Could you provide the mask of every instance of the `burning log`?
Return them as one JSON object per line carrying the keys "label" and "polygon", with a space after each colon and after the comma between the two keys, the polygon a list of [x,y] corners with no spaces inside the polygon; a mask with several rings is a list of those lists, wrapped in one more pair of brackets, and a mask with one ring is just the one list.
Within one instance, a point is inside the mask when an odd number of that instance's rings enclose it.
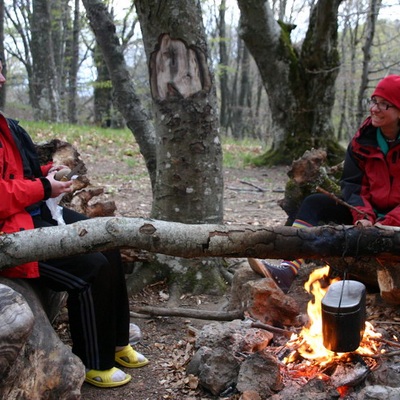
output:
{"label": "burning log", "polygon": [[345,387],[353,387],[358,385],[364,381],[370,372],[369,368],[363,361],[360,357],[352,357],[356,359],[346,362],[342,362],[335,365],[334,372],[330,376],[330,384],[336,388]]}

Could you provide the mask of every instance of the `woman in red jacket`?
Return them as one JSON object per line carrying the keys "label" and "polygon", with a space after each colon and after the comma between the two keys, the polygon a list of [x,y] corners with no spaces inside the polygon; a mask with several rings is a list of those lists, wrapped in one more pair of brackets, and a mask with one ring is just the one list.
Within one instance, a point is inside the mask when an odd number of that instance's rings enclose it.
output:
{"label": "woman in red jacket", "polygon": [[[134,368],[146,365],[149,361],[129,345],[129,304],[124,274],[119,251],[110,251],[102,253],[94,253],[30,263],[3,270],[0,275],[10,278],[38,278],[52,290],[68,292],[68,307],[70,331],[73,343],[72,350],[83,362],[86,367],[86,382],[101,387],[113,387],[125,384],[131,380],[131,376],[115,366],[115,362],[127,368]],[[40,166],[33,142],[27,133],[15,120],[7,119],[0,113],[0,231],[7,233],[17,232],[23,230],[57,225],[44,201],[71,191],[71,181],[64,182],[54,179],[55,172],[62,168],[52,165]],[[84,216],[68,209],[63,208],[63,219],[68,224],[84,219]],[[6,82],[2,72],[2,64],[0,60],[0,87]]]}
{"label": "woman in red jacket", "polygon": [[[354,224],[366,227],[378,225],[400,226],[400,75],[389,75],[380,81],[374,91],[369,102],[370,115],[363,123],[351,141],[348,147],[341,181],[342,199],[357,210],[354,210],[339,204],[333,199],[323,194],[312,194],[304,200],[293,224],[294,227],[302,228],[326,224],[330,222],[349,225]],[[296,276],[303,260],[282,261],[280,265],[273,265],[264,260],[248,259],[253,269],[274,279],[278,286],[286,293]]]}

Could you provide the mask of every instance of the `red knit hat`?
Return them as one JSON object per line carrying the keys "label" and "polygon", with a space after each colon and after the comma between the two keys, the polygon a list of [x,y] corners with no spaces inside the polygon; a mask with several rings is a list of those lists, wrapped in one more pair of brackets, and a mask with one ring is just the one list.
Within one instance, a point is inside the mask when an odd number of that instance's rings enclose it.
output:
{"label": "red knit hat", "polygon": [[373,92],[372,96],[379,96],[383,98],[400,110],[400,75],[389,75],[380,81]]}

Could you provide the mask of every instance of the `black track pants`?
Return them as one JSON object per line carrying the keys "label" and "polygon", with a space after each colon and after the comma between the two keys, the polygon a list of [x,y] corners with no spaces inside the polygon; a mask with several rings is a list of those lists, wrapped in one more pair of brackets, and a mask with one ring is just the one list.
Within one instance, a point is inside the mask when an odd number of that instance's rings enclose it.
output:
{"label": "black track pants", "polygon": [[[68,297],[67,304],[68,308],[70,328],[73,344],[73,353],[78,355],[88,369],[111,369],[114,365],[115,347],[127,345],[129,341],[129,305],[124,272],[119,251],[108,251],[110,252],[85,254],[39,262],[40,280],[47,286],[56,291],[68,291]],[[50,214],[49,210],[44,205],[41,216],[33,218],[36,228],[56,225]],[[82,215],[64,207],[63,212],[64,221],[68,224],[87,218]]]}
{"label": "black track pants", "polygon": [[317,193],[307,196],[304,200],[295,218],[306,222],[313,226],[323,225],[331,223],[348,225],[352,225],[353,221],[351,213],[348,207],[338,204],[336,200],[324,194]]}

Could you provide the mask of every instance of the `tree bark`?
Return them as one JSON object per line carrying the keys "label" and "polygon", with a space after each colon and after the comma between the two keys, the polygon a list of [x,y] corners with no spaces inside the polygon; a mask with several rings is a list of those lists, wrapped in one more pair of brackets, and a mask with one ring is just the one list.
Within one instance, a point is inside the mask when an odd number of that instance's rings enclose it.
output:
{"label": "tree bark", "polygon": [[107,66],[104,62],[103,56],[98,45],[96,43],[93,53],[93,57],[97,73],[96,83],[94,89],[94,121],[97,126],[108,127],[112,126],[112,106],[113,90],[111,83],[109,72]]}
{"label": "tree bark", "polygon": [[147,306],[138,306],[133,308],[133,312],[141,314],[145,314],[153,316],[164,316],[189,317],[200,319],[208,320],[223,321],[230,321],[236,319],[243,319],[244,315],[243,311],[240,310],[236,311],[222,311],[200,310],[194,309],[172,308],[159,307]]}
{"label": "tree bark", "polygon": [[68,67],[67,72],[69,79],[67,94],[67,105],[68,103],[67,113],[68,121],[73,124],[78,123],[77,110],[77,99],[79,60],[79,45],[80,23],[80,12],[79,7],[80,1],[76,0],[74,2],[74,11],[72,25],[72,31],[70,35],[70,39],[68,41],[69,45],[66,49],[66,57],[71,61],[67,63]]}
{"label": "tree bark", "polygon": [[357,103],[357,111],[356,115],[357,121],[356,121],[358,126],[360,125],[365,117],[365,94],[367,90],[369,82],[369,73],[371,56],[374,36],[377,22],[382,0],[371,0],[367,18],[364,36],[365,36],[364,43],[362,47],[363,58],[362,67],[362,72],[361,81],[358,94]]}
{"label": "tree bark", "polygon": [[199,1],[178,0],[166,2],[137,0],[135,3],[141,26],[149,67],[150,85],[155,115],[157,142],[157,181],[151,216],[158,219],[191,223],[217,223],[223,220],[223,193],[222,150],[218,132],[219,124],[214,79],[208,64],[208,52]]}
{"label": "tree bark", "polygon": [[[98,0],[83,0],[85,8],[108,67],[118,106],[135,136],[148,167],[153,190],[153,205],[152,216],[162,219],[193,223],[210,223],[221,222],[223,217],[223,191],[222,154],[218,131],[218,117],[213,79],[207,63],[207,49],[199,3],[191,1],[160,2],[156,1],[135,2],[141,25],[144,43],[150,69],[150,81],[156,117],[157,127],[156,132],[135,94],[112,19],[104,4]],[[182,270],[170,272],[170,277],[188,288],[194,277],[193,269],[183,265],[187,261],[179,261]],[[214,274],[214,268],[210,268],[210,279],[203,276],[202,283],[219,286],[225,282]],[[154,260],[154,264],[171,264],[175,260]],[[190,271],[190,276],[184,274]]]}
{"label": "tree bark", "polygon": [[226,42],[227,41],[226,30],[225,12],[226,10],[226,0],[221,0],[219,7],[218,27],[219,43],[219,62],[220,90],[220,124],[227,132],[228,126],[228,113],[229,101],[230,93],[228,84],[229,80],[228,68],[229,64],[229,59]]}
{"label": "tree bark", "polygon": [[156,179],[156,138],[153,124],[148,113],[142,105],[138,96],[135,92],[135,88],[127,67],[116,31],[115,26],[105,4],[100,0],[83,0],[83,1],[90,23],[102,52],[109,71],[114,92],[114,96],[118,109],[125,119],[128,127],[133,133],[145,160],[153,190],[153,192]]}
{"label": "tree bark", "polygon": [[238,90],[237,104],[233,118],[233,126],[232,135],[236,140],[241,140],[249,136],[249,134],[252,129],[249,114],[251,109],[247,101],[251,92],[250,87],[249,69],[250,65],[250,54],[246,46],[241,46],[242,55],[240,61],[241,74],[240,83]]}
{"label": "tree bark", "polygon": [[39,400],[43,399],[56,400],[74,400],[80,398],[80,391],[85,375],[85,369],[79,358],[72,354],[70,348],[61,342],[51,325],[42,305],[43,295],[34,284],[25,280],[21,280],[0,278],[0,313],[1,317],[0,332],[0,398],[10,400]]}
{"label": "tree bark", "polygon": [[2,269],[37,259],[44,260],[57,257],[111,249],[129,247],[167,255],[187,258],[206,257],[245,257],[285,259],[305,258],[310,259],[332,259],[370,257],[378,257],[388,263],[396,264],[400,255],[400,229],[395,227],[379,227],[363,228],[352,226],[325,226],[300,229],[286,226],[278,227],[239,225],[187,224],[148,219],[115,217],[102,217],[78,222],[74,224],[26,231],[0,236],[0,268]]}
{"label": "tree bark", "polygon": [[[3,74],[6,78],[7,74],[7,69],[4,47],[4,27],[5,7],[4,0],[0,0],[0,57],[2,58],[3,62]],[[6,89],[4,85],[0,93],[0,109],[4,109],[6,102]]]}
{"label": "tree bark", "polygon": [[[223,219],[223,188],[222,149],[219,134],[219,120],[214,79],[208,59],[207,41],[202,20],[200,2],[191,0],[177,0],[165,2],[136,0],[135,4],[141,28],[149,69],[150,87],[155,117],[157,143],[156,147],[157,165],[156,182],[153,199],[151,216],[161,220],[185,222],[189,224],[220,223]],[[158,267],[169,265],[171,278],[181,290],[187,291],[190,286],[194,292],[220,292],[226,288],[225,282],[215,267],[221,261],[217,260],[177,260],[156,255],[154,262]]]}
{"label": "tree bark", "polygon": [[337,48],[337,17],[340,0],[320,0],[313,6],[308,30],[300,52],[291,43],[290,34],[294,26],[275,21],[274,16],[268,2],[261,0],[237,0],[241,13],[241,35],[257,64],[270,101],[273,137],[273,149],[262,156],[262,161],[268,164],[283,163],[287,164],[312,148],[328,148],[332,161],[339,162],[332,156],[343,158],[343,151],[334,139],[331,113],[334,102],[334,87],[340,64]]}
{"label": "tree bark", "polygon": [[[224,225],[186,224],[147,219],[104,217],[79,222],[75,224],[21,232],[0,236],[0,269],[14,266],[28,261],[58,257],[124,247],[146,250],[159,259],[160,264],[168,264],[170,256],[183,258],[174,261],[175,269],[185,268],[192,281],[181,286],[187,291],[195,291],[195,283],[199,280],[199,290],[206,288],[207,283],[203,282],[202,273],[215,273],[216,269],[207,259],[219,257],[245,257],[271,259],[290,259],[303,258],[311,260],[322,260],[339,272],[354,275],[367,284],[379,285],[384,299],[393,303],[400,302],[400,270],[398,266],[400,259],[400,229],[395,227],[381,227],[363,228],[352,226],[326,226],[303,229],[298,229],[291,227],[255,227],[247,225]],[[190,259],[195,259],[195,264],[186,263]]]}
{"label": "tree bark", "polygon": [[56,70],[52,37],[52,21],[50,11],[50,4],[48,0],[33,0],[32,5],[32,12],[31,29],[32,39],[31,43],[32,61],[32,67],[35,72],[32,76],[33,81],[32,86],[34,94],[31,98],[35,100],[33,106],[36,120],[48,120],[56,122],[61,122],[60,105],[60,98],[58,90]]}

